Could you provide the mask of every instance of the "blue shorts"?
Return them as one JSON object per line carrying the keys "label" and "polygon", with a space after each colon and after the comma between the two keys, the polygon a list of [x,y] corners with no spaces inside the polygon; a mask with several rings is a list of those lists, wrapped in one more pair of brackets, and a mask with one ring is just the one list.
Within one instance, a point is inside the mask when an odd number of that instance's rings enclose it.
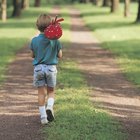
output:
{"label": "blue shorts", "polygon": [[55,87],[56,85],[57,70],[56,65],[50,65],[40,64],[34,67],[34,76],[33,85],[36,87],[47,86],[51,87]]}

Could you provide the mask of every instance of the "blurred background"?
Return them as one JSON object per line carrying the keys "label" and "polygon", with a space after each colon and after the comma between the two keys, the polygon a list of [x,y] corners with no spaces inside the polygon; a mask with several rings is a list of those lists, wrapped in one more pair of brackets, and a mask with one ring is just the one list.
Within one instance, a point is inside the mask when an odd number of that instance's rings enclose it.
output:
{"label": "blurred background", "polygon": [[136,12],[137,16],[136,21],[138,22],[140,19],[140,1],[138,0],[104,0],[58,0],[60,1],[56,0],[1,0],[0,4],[1,6],[1,19],[2,21],[6,21],[7,18],[12,17],[17,17],[21,16],[23,10],[29,8],[30,6],[33,7],[40,7],[42,5],[46,6],[52,4],[54,5],[69,4],[81,3],[86,4],[92,3],[94,5],[99,6],[106,7],[110,8],[110,13],[118,12],[120,8],[119,8],[122,3],[124,7],[123,9],[123,13],[125,17],[129,16],[130,12],[131,13],[130,9],[131,9],[130,7],[132,3],[137,3],[137,8],[136,6],[137,14]]}
{"label": "blurred background", "polygon": [[[68,8],[67,7],[71,5],[74,7],[79,9],[81,13],[81,17],[82,17],[85,23],[94,34],[101,42],[101,46],[110,50],[117,56],[120,64],[121,64],[126,75],[129,79],[138,85],[140,85],[140,74],[139,76],[140,70],[139,55],[140,47],[139,49],[140,39],[140,30],[139,26],[140,20],[140,0],[95,0],[0,0],[0,4],[1,8],[0,13],[0,63],[2,67],[0,67],[0,79],[2,79],[6,64],[12,60],[12,57],[16,51],[23,46],[23,44],[27,43],[36,32],[35,22],[38,15],[42,12],[47,12],[49,13],[53,6],[58,5],[61,9],[61,15],[65,16],[65,21],[66,22],[62,23],[64,29],[65,35],[70,31],[70,24]],[[63,41],[66,37],[63,37],[62,40]]]}

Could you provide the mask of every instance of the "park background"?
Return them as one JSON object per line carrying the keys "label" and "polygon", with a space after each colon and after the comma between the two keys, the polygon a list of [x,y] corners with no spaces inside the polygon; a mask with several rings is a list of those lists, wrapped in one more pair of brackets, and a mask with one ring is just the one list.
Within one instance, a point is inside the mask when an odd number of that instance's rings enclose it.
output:
{"label": "park background", "polygon": [[[1,10],[0,33],[0,81],[2,85],[6,79],[6,71],[10,63],[15,60],[15,55],[21,48],[29,43],[31,39],[37,32],[35,25],[36,19],[39,14],[43,12],[47,13],[51,12],[51,10],[56,4],[61,10],[61,16],[66,20],[62,24],[64,34],[62,38],[60,39],[64,47],[65,51],[70,47],[70,40],[71,36],[70,31],[70,23],[69,8],[71,5],[80,10],[82,18],[86,25],[92,32],[100,42],[100,44],[103,48],[111,51],[126,78],[139,88],[140,84],[140,63],[139,59],[140,57],[139,53],[140,49],[139,45],[140,43],[140,27],[139,23],[140,19],[140,1],[131,1],[127,0],[123,1],[114,0],[110,1],[106,0],[102,1],[97,0],[93,1],[87,0],[59,0],[61,1],[55,0],[15,0],[11,1],[1,0]],[[67,60],[63,59],[59,65],[60,73],[58,76],[58,92],[56,102],[56,111],[57,121],[51,124],[49,128],[44,128],[41,130],[44,136],[47,140],[51,139],[55,140],[65,140],[66,136],[70,140],[76,140],[80,139],[87,140],[120,140],[127,139],[128,135],[121,124],[104,110],[96,108],[96,103],[94,106],[89,100],[88,95],[90,90],[86,83],[82,74],[77,67],[77,63],[72,60]]]}

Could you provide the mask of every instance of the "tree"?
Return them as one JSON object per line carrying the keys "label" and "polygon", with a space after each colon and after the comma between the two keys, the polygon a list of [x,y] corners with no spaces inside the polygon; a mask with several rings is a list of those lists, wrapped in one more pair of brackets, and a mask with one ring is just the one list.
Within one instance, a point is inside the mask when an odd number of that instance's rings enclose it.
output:
{"label": "tree", "polygon": [[89,0],[85,0],[85,3],[89,3],[91,1]]}
{"label": "tree", "polygon": [[100,2],[100,0],[90,0],[91,3],[97,6],[99,6]]}
{"label": "tree", "polygon": [[29,6],[29,0],[22,0],[21,3],[21,8],[24,9],[28,8]]}
{"label": "tree", "polygon": [[46,0],[47,5],[48,4],[51,4],[51,0]]}
{"label": "tree", "polygon": [[14,6],[13,10],[12,17],[19,17],[21,14],[21,1],[19,0],[13,0],[13,8]]}
{"label": "tree", "polygon": [[126,18],[129,14],[129,12],[130,0],[125,0],[124,3],[125,1],[124,8],[124,15]]}
{"label": "tree", "polygon": [[100,0],[95,0],[95,5],[99,6],[100,4]]}
{"label": "tree", "polygon": [[7,17],[7,0],[2,0],[1,3],[1,17],[2,21],[6,21]]}
{"label": "tree", "polygon": [[89,3],[91,1],[89,0],[81,0],[78,2],[83,3]]}
{"label": "tree", "polygon": [[102,6],[105,7],[111,6],[110,5],[110,0],[103,0]]}
{"label": "tree", "polygon": [[42,0],[35,0],[34,6],[36,7],[40,7],[41,1]]}
{"label": "tree", "polygon": [[119,7],[119,0],[111,0],[111,13],[115,13],[118,9]]}
{"label": "tree", "polygon": [[138,10],[136,22],[140,22],[140,0],[138,2]]}

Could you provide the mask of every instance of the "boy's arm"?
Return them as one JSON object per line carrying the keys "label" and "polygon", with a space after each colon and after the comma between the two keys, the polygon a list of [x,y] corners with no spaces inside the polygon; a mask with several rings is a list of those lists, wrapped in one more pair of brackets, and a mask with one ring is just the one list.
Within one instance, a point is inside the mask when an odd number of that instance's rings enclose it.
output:
{"label": "boy's arm", "polygon": [[62,58],[62,50],[60,49],[58,53],[58,58]]}
{"label": "boy's arm", "polygon": [[29,45],[30,50],[29,55],[30,57],[34,58],[35,56],[33,52],[33,42],[31,40],[31,43]]}
{"label": "boy's arm", "polygon": [[30,50],[30,55],[33,59],[35,57],[33,52],[34,51]]}

